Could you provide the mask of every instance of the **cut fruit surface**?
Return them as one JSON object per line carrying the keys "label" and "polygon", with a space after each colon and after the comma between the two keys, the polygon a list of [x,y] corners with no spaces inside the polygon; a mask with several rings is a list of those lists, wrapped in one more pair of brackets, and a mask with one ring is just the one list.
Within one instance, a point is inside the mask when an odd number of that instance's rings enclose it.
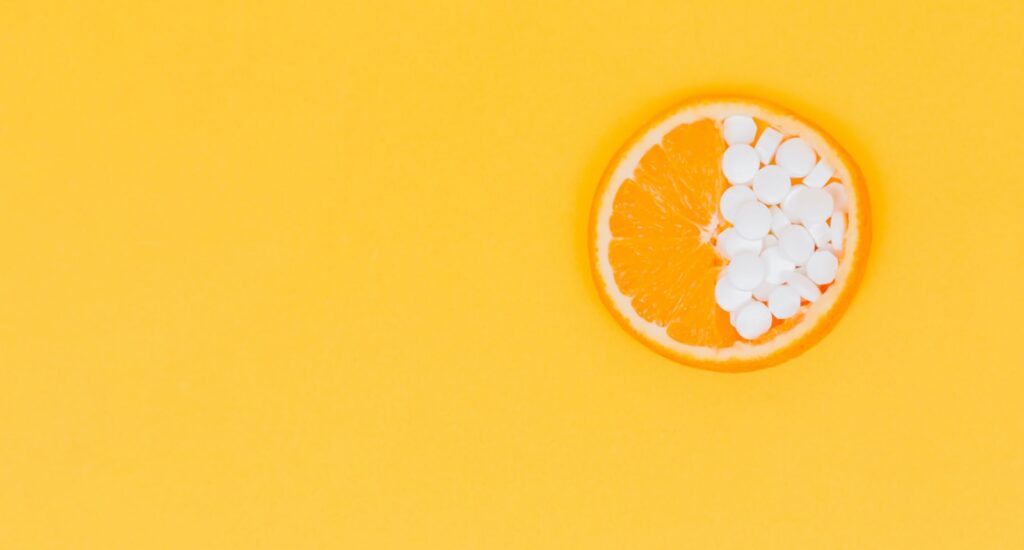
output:
{"label": "cut fruit surface", "polygon": [[[756,99],[727,97],[701,97],[684,102],[647,125],[626,143],[610,164],[597,189],[590,217],[590,258],[599,294],[620,324],[649,347],[680,362],[709,370],[742,371],[772,366],[809,348],[829,331],[846,308],[863,273],[869,242],[869,208],[862,175],[849,155],[825,133],[784,109]],[[817,193],[823,177],[840,188],[823,195],[827,198],[842,192],[846,219],[840,231],[841,245],[831,249],[839,261],[832,284],[821,288],[821,296],[784,320],[776,318],[765,328],[765,308],[751,307],[740,319],[745,338],[716,301],[716,291],[721,299],[723,270],[738,245],[737,228],[749,236],[763,233],[769,222],[775,229],[777,213],[755,203],[745,203],[753,226],[734,228],[720,210],[720,202],[738,207],[755,192],[742,192],[755,176],[749,165],[751,147],[726,142],[751,142],[755,131],[765,140],[797,144],[778,149],[794,176],[813,177]],[[757,148],[760,163],[770,162],[774,144]],[[767,192],[773,202],[788,184],[783,179]],[[726,155],[730,147],[748,154]],[[805,210],[813,214],[815,203],[808,202]],[[763,182],[753,188],[766,194]],[[744,119],[757,121],[754,131]],[[828,170],[812,170],[816,162]],[[723,235],[734,242],[718,243]]]}

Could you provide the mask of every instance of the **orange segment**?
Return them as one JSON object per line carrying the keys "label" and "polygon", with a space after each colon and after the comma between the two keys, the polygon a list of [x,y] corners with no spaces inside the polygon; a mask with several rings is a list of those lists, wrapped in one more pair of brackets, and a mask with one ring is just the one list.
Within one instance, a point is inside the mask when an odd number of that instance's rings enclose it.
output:
{"label": "orange segment", "polygon": [[616,193],[610,225],[613,238],[610,245],[609,257],[618,287],[631,297],[633,309],[645,319],[670,328],[670,335],[678,341],[694,345],[719,346],[731,344],[735,339],[734,331],[724,330],[729,328],[728,315],[717,308],[713,298],[713,287],[722,264],[711,243],[718,198],[728,184],[718,168],[725,146],[713,121],[702,120],[691,124],[679,126],[667,134],[660,145],[655,145],[644,154],[634,172],[634,178],[625,181]]}
{"label": "orange segment", "polygon": [[[688,100],[649,124],[630,140],[611,163],[598,188],[591,216],[591,259],[598,291],[617,320],[631,333],[656,351],[685,364],[720,371],[750,370],[776,364],[807,349],[832,327],[852,297],[863,270],[869,239],[867,194],[860,172],[847,153],[822,131],[784,109],[754,99],[713,97]],[[726,226],[717,210],[720,197],[729,186],[721,171],[721,159],[726,147],[721,131],[721,120],[732,114],[747,114],[789,136],[800,135],[836,168],[836,176],[845,184],[850,200],[846,244],[840,260],[840,274],[820,299],[790,320],[777,321],[767,333],[753,341],[744,341],[732,326],[728,314],[715,303],[714,288],[725,262],[715,249],[715,236]]]}

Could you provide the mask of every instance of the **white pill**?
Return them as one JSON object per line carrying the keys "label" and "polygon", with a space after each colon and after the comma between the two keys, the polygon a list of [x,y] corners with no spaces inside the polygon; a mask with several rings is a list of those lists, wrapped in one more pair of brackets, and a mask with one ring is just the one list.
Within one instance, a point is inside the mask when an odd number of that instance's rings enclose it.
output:
{"label": "white pill", "polygon": [[753,297],[762,302],[766,302],[771,294],[779,285],[764,281],[753,290]]}
{"label": "white pill", "polygon": [[822,157],[806,177],[804,178],[803,183],[809,187],[820,188],[825,185],[834,173],[833,167]]}
{"label": "white pill", "polygon": [[725,151],[722,161],[722,170],[727,180],[734,185],[740,185],[748,183],[752,180],[760,165],[759,156],[750,145],[736,144],[738,145],[732,145]]}
{"label": "white pill", "polygon": [[843,240],[845,231],[846,221],[845,215],[841,213],[833,215],[830,221],[830,238],[832,249],[837,252],[841,251],[843,247]]}
{"label": "white pill", "polygon": [[803,192],[808,189],[805,185],[800,184],[792,186],[790,191],[781,203],[781,210],[786,216],[790,223],[798,223],[799,221],[797,208],[799,203],[799,199]]}
{"label": "white pill", "polygon": [[745,202],[736,207],[733,223],[741,236],[747,239],[761,239],[768,234],[771,226],[771,215],[767,206],[755,200]]}
{"label": "white pill", "polygon": [[717,238],[717,247],[719,254],[726,258],[730,259],[740,252],[751,252],[756,254],[761,251],[763,244],[763,240],[751,239],[746,239],[741,236],[736,228],[730,227],[721,232]]}
{"label": "white pill", "polygon": [[793,138],[787,140],[780,145],[776,153],[776,162],[785,169],[791,176],[801,178],[807,176],[815,165],[815,152],[800,138]]}
{"label": "white pill", "polygon": [[813,282],[819,285],[825,285],[833,282],[838,270],[838,260],[830,251],[819,250],[812,255],[806,264],[808,278]]}
{"label": "white pill", "polygon": [[741,309],[748,304],[753,302],[753,300],[746,300],[737,307],[733,311],[729,312],[730,316],[730,323],[734,328],[736,325],[737,315],[740,309]]}
{"label": "white pill", "polygon": [[831,195],[823,189],[819,188],[807,188],[797,197],[795,207],[797,216],[801,223],[809,226],[818,223],[823,223],[831,216],[833,209],[833,200]]}
{"label": "white pill", "polygon": [[820,289],[808,278],[802,274],[795,271],[787,275],[785,282],[795,290],[802,298],[814,303],[821,295]]}
{"label": "white pill", "polygon": [[815,249],[814,239],[806,228],[798,224],[794,224],[783,228],[777,234],[779,241],[779,249],[785,257],[798,265],[804,265]]}
{"label": "white pill", "polygon": [[755,146],[756,151],[762,163],[766,164],[770,163],[775,152],[782,140],[783,134],[771,128],[766,128],[762,133]]}
{"label": "white pill", "polygon": [[725,119],[723,127],[723,133],[725,140],[729,145],[740,144],[749,144],[753,143],[757,129],[756,124],[751,117],[742,115],[734,115]]}
{"label": "white pill", "polygon": [[735,216],[736,208],[741,204],[745,202],[756,200],[756,197],[753,192],[749,187],[741,186],[732,186],[725,190],[720,199],[720,209],[724,218],[731,223],[735,223]]}
{"label": "white pill", "polygon": [[836,181],[825,186],[824,189],[832,196],[834,204],[834,210],[840,212],[845,212],[848,207],[848,199],[846,189],[844,185]]}
{"label": "white pill", "polygon": [[743,252],[736,255],[731,261],[726,270],[726,277],[734,288],[744,291],[751,291],[755,288],[764,280],[765,274],[765,265],[758,255],[748,252]]}
{"label": "white pill", "polygon": [[755,339],[763,335],[771,328],[772,318],[767,306],[759,302],[753,302],[743,306],[737,313],[735,327],[740,335],[746,339]]}
{"label": "white pill", "polygon": [[793,262],[784,256],[778,247],[768,247],[759,255],[765,265],[765,282],[772,284],[780,284],[784,282],[788,274],[794,271],[796,266]]}
{"label": "white pill", "polygon": [[807,225],[806,228],[811,235],[818,249],[825,247],[830,242],[831,231],[829,226],[825,223],[817,223],[815,224]]}
{"label": "white pill", "polygon": [[783,200],[789,192],[791,185],[791,179],[786,170],[776,165],[769,165],[760,169],[754,177],[752,187],[755,194],[760,201],[766,204],[772,205],[777,204]]}
{"label": "white pill", "polygon": [[752,293],[748,290],[742,290],[738,289],[729,281],[728,277],[722,277],[717,282],[715,288],[715,300],[719,307],[726,311],[735,311],[738,307],[751,300]]}
{"label": "white pill", "polygon": [[778,319],[787,319],[792,317],[798,312],[801,301],[801,296],[795,289],[788,285],[783,285],[776,288],[770,295],[768,299],[768,307],[771,314]]}
{"label": "white pill", "polygon": [[774,206],[769,209],[772,215],[772,232],[776,232],[783,227],[791,224],[790,220],[782,210],[778,206]]}
{"label": "white pill", "polygon": [[770,234],[765,236],[762,240],[762,248],[766,248],[771,246],[775,246],[778,244],[778,240],[776,236]]}

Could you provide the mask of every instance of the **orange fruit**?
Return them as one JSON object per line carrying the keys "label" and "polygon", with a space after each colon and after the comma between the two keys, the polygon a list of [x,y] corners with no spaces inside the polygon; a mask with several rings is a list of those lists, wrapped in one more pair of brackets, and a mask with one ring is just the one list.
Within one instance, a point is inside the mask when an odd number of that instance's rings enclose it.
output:
{"label": "orange fruit", "polygon": [[[684,101],[647,124],[628,141],[613,158],[598,186],[591,210],[589,242],[592,271],[601,298],[618,322],[629,332],[656,352],[687,365],[716,371],[739,372],[772,366],[802,353],[828,333],[847,308],[862,278],[870,244],[870,210],[863,176],[851,156],[821,129],[786,109],[761,100],[743,97],[705,96]],[[729,313],[716,305],[714,287],[726,262],[716,249],[715,238],[727,225],[719,212],[719,199],[729,184],[722,174],[721,159],[727,145],[722,136],[722,120],[736,114],[754,117],[759,131],[769,125],[788,137],[799,136],[836,169],[832,179],[843,183],[848,202],[846,235],[839,256],[838,274],[816,302],[805,304],[797,315],[784,321],[775,318],[768,332],[753,340],[743,340],[730,323]]]}

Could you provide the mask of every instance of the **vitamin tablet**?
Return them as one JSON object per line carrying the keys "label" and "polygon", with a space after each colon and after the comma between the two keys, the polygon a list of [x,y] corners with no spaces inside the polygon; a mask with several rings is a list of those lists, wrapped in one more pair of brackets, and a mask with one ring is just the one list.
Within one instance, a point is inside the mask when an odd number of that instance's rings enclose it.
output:
{"label": "vitamin tablet", "polygon": [[743,238],[750,239],[760,239],[767,235],[771,226],[771,215],[767,206],[755,200],[743,202],[735,208],[733,224]]}
{"label": "vitamin tablet", "polygon": [[774,205],[779,203],[785,198],[789,191],[791,186],[791,179],[786,170],[777,165],[769,165],[760,169],[753,178],[752,188],[759,201],[769,205]]}
{"label": "vitamin tablet", "polygon": [[761,162],[765,164],[770,163],[784,135],[772,128],[766,128],[762,133],[755,146],[755,148]]}
{"label": "vitamin tablet", "polygon": [[750,116],[734,115],[725,119],[723,126],[723,135],[726,141],[729,145],[742,144],[752,144],[755,138],[757,129],[756,124]]}
{"label": "vitamin tablet", "polygon": [[750,292],[764,281],[765,273],[765,265],[758,255],[748,252],[743,252],[736,255],[731,261],[726,270],[726,277],[733,287],[740,290]]}
{"label": "vitamin tablet", "polygon": [[807,276],[814,283],[820,285],[825,285],[833,282],[838,270],[838,259],[830,251],[820,250],[814,253],[808,261],[806,266]]}
{"label": "vitamin tablet", "polygon": [[815,163],[815,154],[802,138],[792,138],[785,141],[779,146],[775,156],[777,164],[784,168],[791,176],[801,178],[807,176],[811,171]]}
{"label": "vitamin tablet", "polygon": [[748,339],[755,339],[763,335],[770,329],[772,321],[772,317],[766,305],[756,301],[747,304],[737,311],[735,327],[742,337]]}
{"label": "vitamin tablet", "polygon": [[798,224],[794,224],[783,228],[776,234],[779,240],[779,248],[783,255],[797,265],[804,265],[815,249],[814,239],[806,228]]}
{"label": "vitamin tablet", "polygon": [[738,144],[732,145],[726,150],[722,160],[722,170],[727,180],[734,185],[740,185],[749,183],[753,178],[760,166],[760,161],[758,155],[750,145]]}
{"label": "vitamin tablet", "polygon": [[798,312],[801,302],[801,296],[794,288],[788,285],[781,285],[773,290],[768,299],[768,307],[770,312],[775,318],[782,319],[788,319],[794,316]]}

